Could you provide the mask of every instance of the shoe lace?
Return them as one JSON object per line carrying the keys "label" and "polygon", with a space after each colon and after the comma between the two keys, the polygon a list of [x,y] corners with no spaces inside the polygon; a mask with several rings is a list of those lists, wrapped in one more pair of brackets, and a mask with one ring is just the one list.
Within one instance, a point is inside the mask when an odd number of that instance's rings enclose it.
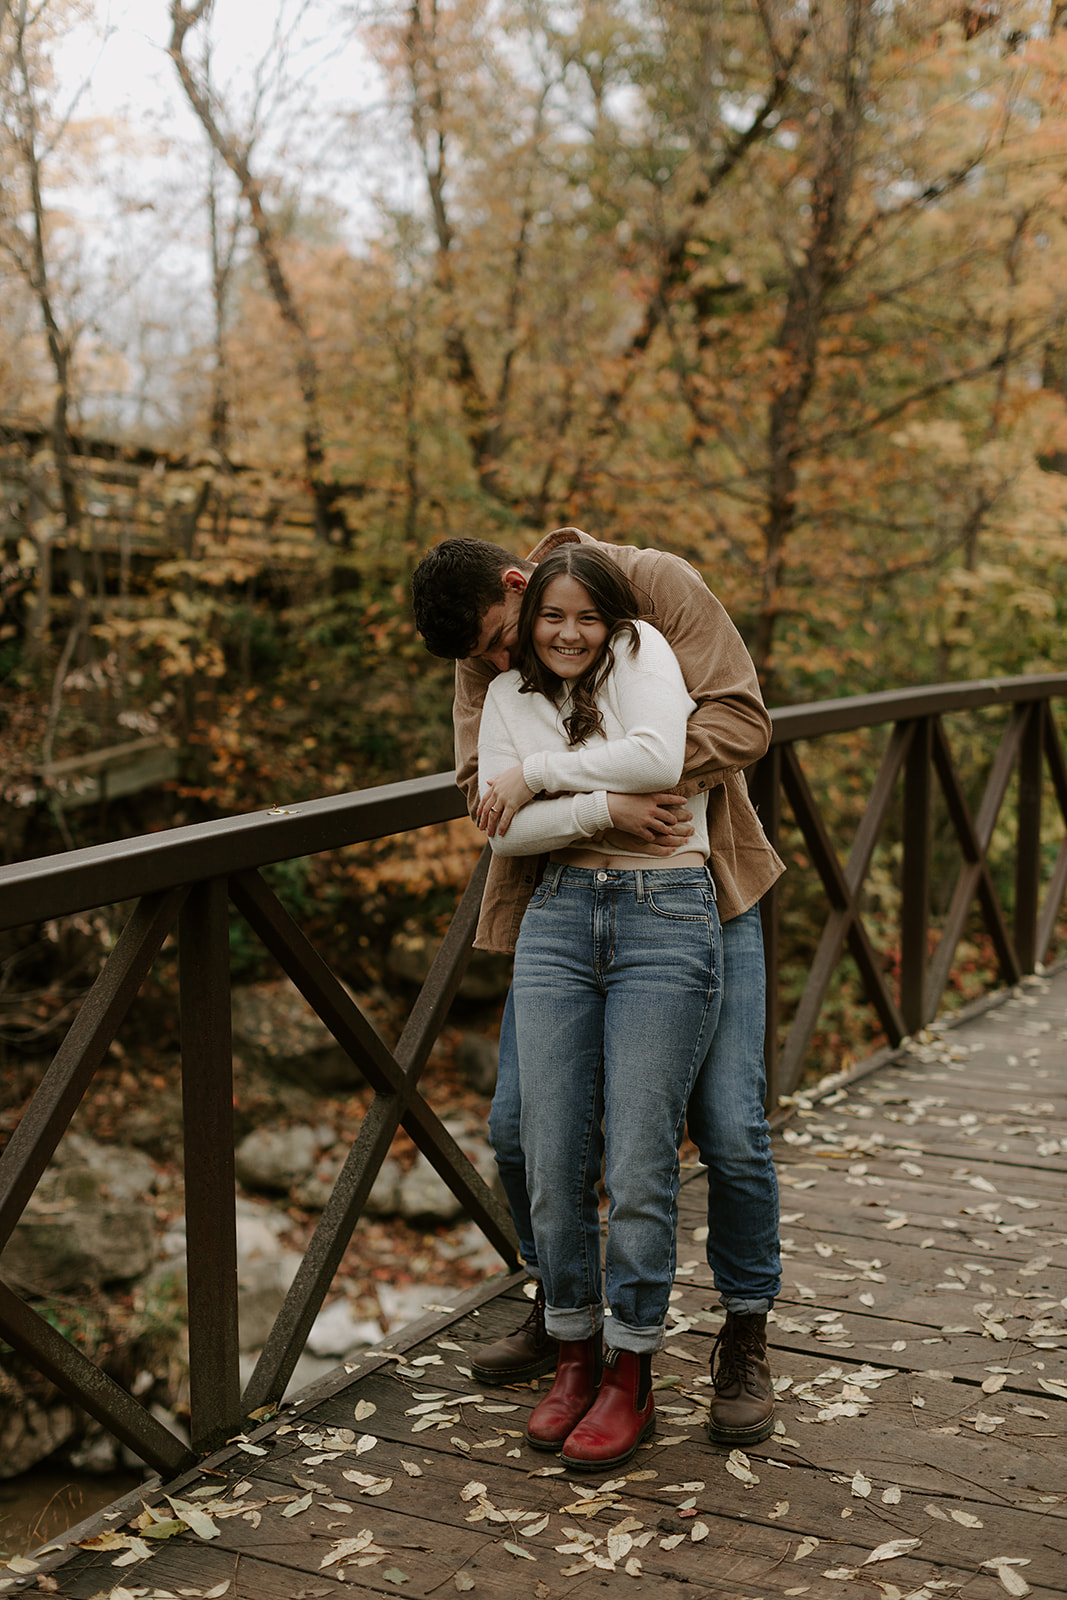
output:
{"label": "shoe lace", "polygon": [[713,1343],[712,1354],[713,1385],[716,1391],[730,1387],[736,1382],[744,1387],[746,1378],[755,1371],[755,1364],[762,1354],[759,1337],[755,1328],[739,1318],[728,1316]]}
{"label": "shoe lace", "polygon": [[543,1290],[539,1286],[538,1291],[532,1303],[529,1314],[516,1332],[522,1332],[530,1328],[537,1336],[544,1337],[545,1333],[544,1315],[545,1309],[545,1302]]}

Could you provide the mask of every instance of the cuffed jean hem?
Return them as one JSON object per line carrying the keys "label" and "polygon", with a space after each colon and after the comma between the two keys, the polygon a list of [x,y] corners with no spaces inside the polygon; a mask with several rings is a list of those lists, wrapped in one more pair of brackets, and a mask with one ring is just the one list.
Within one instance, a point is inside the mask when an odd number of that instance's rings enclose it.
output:
{"label": "cuffed jean hem", "polygon": [[763,1298],[744,1299],[735,1295],[720,1295],[720,1304],[729,1312],[735,1315],[763,1315],[769,1313],[773,1305],[773,1299]]}
{"label": "cuffed jean hem", "polygon": [[604,1332],[605,1344],[608,1349],[616,1349],[637,1354],[655,1354],[663,1344],[664,1326],[634,1328],[621,1323],[618,1319],[613,1317],[606,1322]]}
{"label": "cuffed jean hem", "polygon": [[570,1342],[577,1342],[596,1336],[602,1329],[604,1322],[603,1305],[590,1305],[572,1309],[561,1309],[546,1305],[545,1316],[546,1331],[555,1339]]}

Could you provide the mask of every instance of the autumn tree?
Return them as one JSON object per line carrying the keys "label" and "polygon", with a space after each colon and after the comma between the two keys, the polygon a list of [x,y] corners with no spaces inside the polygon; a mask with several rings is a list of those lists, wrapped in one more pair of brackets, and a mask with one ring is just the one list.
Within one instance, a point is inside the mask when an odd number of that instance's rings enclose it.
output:
{"label": "autumn tree", "polygon": [[[313,499],[317,537],[326,541],[344,522],[336,506],[344,487],[334,480],[329,469],[323,427],[319,360],[306,311],[294,286],[293,275],[286,260],[284,229],[268,196],[268,181],[255,166],[256,144],[261,131],[258,118],[259,98],[257,94],[249,125],[243,130],[233,125],[210,75],[210,50],[202,51],[199,61],[192,60],[191,35],[207,26],[214,0],[198,0],[192,7],[171,0],[169,50],[184,92],[214,151],[236,179],[253,228],[257,255],[276,308],[294,349],[294,369],[303,407],[303,455],[306,478]],[[220,289],[218,248],[213,275],[216,295]]]}
{"label": "autumn tree", "polygon": [[398,85],[404,84],[424,183],[443,360],[487,521],[534,528],[573,519],[615,538],[653,539],[701,564],[740,619],[774,698],[837,690],[834,674],[869,683],[883,673],[958,669],[950,653],[903,627],[884,655],[877,618],[937,612],[939,587],[982,572],[984,540],[1015,539],[1020,504],[1040,502],[1045,534],[1056,525],[1059,486],[1044,482],[1039,465],[1063,412],[1033,378],[1058,313],[1055,241],[1060,233],[1062,40],[1043,36],[1040,7],[1023,0],[982,10],[914,3],[882,8],[847,0],[803,12],[783,4],[662,0],[656,5],[513,6],[500,27],[478,1],[411,0],[406,22],[384,37]]}

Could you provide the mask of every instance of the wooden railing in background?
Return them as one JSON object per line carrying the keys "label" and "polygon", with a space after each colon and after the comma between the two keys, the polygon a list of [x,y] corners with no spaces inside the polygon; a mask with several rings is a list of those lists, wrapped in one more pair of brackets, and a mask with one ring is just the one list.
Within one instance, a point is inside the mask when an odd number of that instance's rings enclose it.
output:
{"label": "wooden railing in background", "polygon": [[[0,869],[0,929],[16,929],[106,905],[135,902],[125,928],[0,1157],[0,1247],[2,1251],[166,938],[176,930],[179,948],[192,1441],[197,1453],[238,1430],[249,1413],[281,1397],[398,1126],[404,1127],[509,1267],[517,1262],[511,1220],[425,1100],[418,1082],[469,958],[487,864],[484,853],[395,1048],[392,1052],[259,874],[266,865],[444,822],[464,813],[451,773],[74,851]],[[768,1062],[772,1103],[797,1087],[824,996],[845,948],[851,952],[891,1047],[933,1019],[951,974],[953,958],[975,901],[991,934],[1002,982],[1012,984],[1046,958],[1067,885],[1067,840],[1060,838],[1051,869],[1043,869],[1042,806],[1047,791],[1067,821],[1067,769],[1051,703],[1067,694],[1067,675],[1048,675],[867,696],[775,711],[772,749],[749,776],[769,836],[779,838],[787,803],[826,893],[828,913],[802,997],[780,1049],[776,1008],[780,890],[764,904],[770,999]],[[232,903],[373,1086],[374,1098],[244,1395],[239,1389],[233,1107],[228,923]],[[0,1336],[136,1453],[167,1475],[189,1461],[188,1447],[0,1280]],[[873,789],[844,864],[804,771],[800,745],[821,737],[889,724],[893,727]],[[864,879],[901,789],[901,982],[895,995],[864,918]],[[946,716],[993,705],[1011,707],[981,804],[972,816],[944,725]],[[928,956],[934,780],[940,783],[962,859],[933,957]],[[1013,917],[1001,905],[989,850],[1012,775],[1018,771]]]}

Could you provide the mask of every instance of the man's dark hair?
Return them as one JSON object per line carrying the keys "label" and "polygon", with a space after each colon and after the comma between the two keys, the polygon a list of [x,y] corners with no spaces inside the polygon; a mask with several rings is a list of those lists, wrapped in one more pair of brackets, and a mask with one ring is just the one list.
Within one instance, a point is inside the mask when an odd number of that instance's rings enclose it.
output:
{"label": "man's dark hair", "polygon": [[531,564],[499,546],[473,538],[457,538],[444,541],[429,551],[412,574],[412,594],[416,625],[430,653],[448,659],[465,659],[475,650],[487,609],[504,600],[503,573],[511,567],[532,571]]}

